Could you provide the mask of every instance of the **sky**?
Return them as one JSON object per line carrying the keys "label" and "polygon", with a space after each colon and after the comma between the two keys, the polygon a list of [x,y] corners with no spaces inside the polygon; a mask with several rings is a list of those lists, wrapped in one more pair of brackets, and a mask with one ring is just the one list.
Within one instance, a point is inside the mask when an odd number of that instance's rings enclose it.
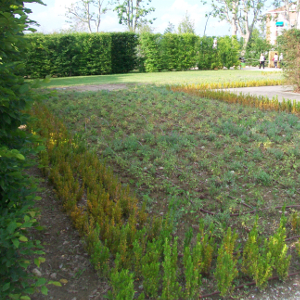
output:
{"label": "sky", "polygon": [[[207,22],[206,35],[211,36],[223,36],[231,33],[229,24],[225,21],[221,21],[211,16],[207,21],[206,14],[212,11],[210,4],[203,5],[200,0],[153,0],[149,5],[155,8],[155,12],[148,15],[149,18],[156,18],[152,26],[154,32],[163,33],[167,27],[169,22],[175,25],[176,30],[179,23],[185,17],[186,12],[190,15],[190,19],[194,22],[196,34],[203,36],[206,22]],[[44,0],[45,6],[38,4],[26,4],[26,7],[31,8],[33,13],[30,16],[31,19],[36,21],[41,25],[37,28],[39,32],[48,33],[57,32],[61,30],[65,30],[69,28],[70,24],[66,22],[67,18],[65,16],[67,7],[79,0]],[[125,31],[127,27],[119,24],[118,20],[117,13],[110,10],[101,19],[100,31],[108,32]],[[105,4],[109,2],[109,0],[105,0]],[[147,0],[143,1],[147,4]]]}
{"label": "sky", "polygon": [[[204,14],[211,12],[211,7],[208,5],[202,5],[199,0],[153,0],[149,5],[155,8],[155,12],[148,15],[149,18],[156,18],[156,19],[151,26],[155,32],[163,33],[169,22],[175,25],[176,30],[179,24],[187,12],[190,16],[190,20],[194,21],[196,33],[203,36],[205,26],[207,19]],[[41,25],[37,28],[39,32],[48,33],[56,32],[62,30],[68,29],[71,25],[66,22],[67,18],[65,16],[66,8],[77,0],[44,0],[45,6],[38,4],[26,4],[26,6],[32,10],[31,19],[36,21]],[[111,10],[102,16],[100,31],[108,32],[125,31],[127,27],[119,24],[117,14]],[[207,24],[206,35],[214,35],[221,36],[230,34],[230,27],[226,22],[210,17]]]}

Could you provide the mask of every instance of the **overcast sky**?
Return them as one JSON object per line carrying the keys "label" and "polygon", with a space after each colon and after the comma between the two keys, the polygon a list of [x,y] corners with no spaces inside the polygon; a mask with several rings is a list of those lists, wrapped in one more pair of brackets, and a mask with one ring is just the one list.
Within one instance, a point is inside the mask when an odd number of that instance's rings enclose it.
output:
{"label": "overcast sky", "polygon": [[[203,36],[205,26],[207,19],[204,14],[211,12],[211,7],[208,5],[203,6],[199,0],[152,0],[150,5],[157,10],[149,15],[149,18],[156,18],[152,26],[155,32],[163,33],[169,22],[174,23],[176,30],[179,23],[184,18],[186,11],[190,16],[192,21],[194,21],[196,33]],[[29,17],[40,24],[38,31],[45,33],[50,33],[64,29],[69,29],[70,24],[66,23],[66,18],[65,16],[66,8],[77,0],[44,0],[45,6],[37,4],[27,4],[26,6],[32,9],[32,13]],[[104,15],[103,15],[100,27],[100,31],[108,32],[121,31],[125,31],[126,27],[118,23],[118,18],[116,12],[110,11]],[[210,17],[207,24],[206,35],[210,35],[221,36],[230,34],[230,27],[226,21],[220,21],[211,17]]]}

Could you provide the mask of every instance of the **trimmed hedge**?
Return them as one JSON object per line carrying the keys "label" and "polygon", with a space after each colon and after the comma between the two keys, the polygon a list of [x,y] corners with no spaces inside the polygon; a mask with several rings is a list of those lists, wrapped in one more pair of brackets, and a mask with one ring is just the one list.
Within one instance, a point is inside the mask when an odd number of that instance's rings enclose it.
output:
{"label": "trimmed hedge", "polygon": [[236,38],[227,36],[218,38],[218,45],[217,49],[213,49],[213,37],[200,37],[193,34],[174,34],[168,33],[164,35],[158,34],[152,34],[147,33],[140,35],[139,41],[140,45],[140,52],[141,60],[144,65],[139,67],[147,72],[152,72],[164,70],[174,71],[187,70],[196,66],[201,70],[217,69],[225,67],[229,68],[240,64],[238,59],[239,55],[240,46]]}
{"label": "trimmed hedge", "polygon": [[30,78],[42,78],[48,75],[57,77],[76,76],[97,75],[129,72],[135,68],[136,60],[136,56],[137,36],[133,33],[96,33],[92,34],[82,33],[75,33],[73,34],[53,34],[49,35],[39,34],[31,34],[26,36],[29,43],[25,60],[26,69],[24,75]]}
{"label": "trimmed hedge", "polygon": [[31,34],[26,36],[29,43],[25,60],[26,69],[23,75],[32,78],[42,78],[48,75],[59,77],[127,73],[137,67],[140,71],[155,72],[166,70],[187,70],[196,67],[201,70],[211,69],[228,68],[239,65],[239,50],[240,46],[236,38],[227,36],[218,38],[218,48],[213,50],[213,37],[200,37],[193,34],[158,34],[144,33],[139,36],[133,33],[93,33],[53,34],[49,35],[39,34]]}

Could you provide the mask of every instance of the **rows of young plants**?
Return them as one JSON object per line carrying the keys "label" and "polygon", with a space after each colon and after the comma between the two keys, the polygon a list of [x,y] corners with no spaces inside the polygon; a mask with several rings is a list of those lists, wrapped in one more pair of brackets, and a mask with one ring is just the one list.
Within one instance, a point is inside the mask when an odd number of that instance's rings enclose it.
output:
{"label": "rows of young plants", "polygon": [[[297,211],[300,158],[299,119],[296,115],[204,99],[181,92],[174,92],[163,87],[140,87],[122,91],[89,93],[68,92],[48,95],[48,99],[45,103],[52,113],[36,105],[35,115],[41,120],[35,126],[45,129],[39,133],[48,138],[47,151],[41,156],[45,169],[76,226],[83,235],[92,261],[102,274],[110,277],[112,288],[110,297],[114,299],[132,299],[135,291],[139,291],[139,299],[149,298],[174,299],[193,299],[206,292],[213,291],[216,285],[222,296],[233,291],[233,287],[253,279],[258,287],[264,287],[268,279],[275,275],[282,279],[287,277],[292,254],[294,267],[298,268],[296,254],[286,243],[290,240],[295,241],[300,222]],[[52,114],[61,118],[68,129],[56,122]],[[112,166],[119,178],[115,178],[106,166]],[[125,188],[129,184],[135,192],[137,199]],[[87,150],[81,140],[88,141]]]}
{"label": "rows of young plants", "polygon": [[251,95],[250,94],[244,95],[243,93],[237,94],[236,93],[224,90],[225,89],[238,86],[241,87],[273,85],[277,85],[284,84],[282,80],[268,80],[262,80],[255,82],[256,81],[242,82],[216,83],[212,83],[196,84],[191,84],[171,86],[166,86],[173,91],[178,92],[184,92],[188,94],[194,95],[210,99],[218,100],[233,104],[240,104],[244,106],[249,106],[258,108],[266,110],[273,110],[278,111],[289,112],[295,114],[300,114],[300,103],[295,100],[285,99],[279,101],[277,97],[270,99],[268,97]]}

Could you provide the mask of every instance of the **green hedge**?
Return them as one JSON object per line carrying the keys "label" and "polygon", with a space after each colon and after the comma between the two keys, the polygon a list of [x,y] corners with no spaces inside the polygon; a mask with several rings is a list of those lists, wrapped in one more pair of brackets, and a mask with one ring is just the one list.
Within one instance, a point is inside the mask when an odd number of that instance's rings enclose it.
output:
{"label": "green hedge", "polygon": [[72,34],[53,34],[49,35],[39,34],[31,34],[26,36],[29,45],[27,49],[27,54],[25,58],[25,63],[26,69],[24,75],[31,78],[42,78],[48,75],[60,77],[73,76],[99,75],[103,74],[120,73],[129,72],[135,68],[136,60],[136,54],[137,36],[132,33],[95,33],[91,34],[83,33],[76,33]]}
{"label": "green hedge", "polygon": [[139,67],[147,72],[151,72],[165,70],[187,70],[196,66],[201,70],[220,68],[227,67],[239,66],[239,54],[240,46],[236,38],[227,36],[218,38],[218,44],[217,49],[213,49],[213,37],[200,37],[193,34],[174,34],[168,33],[164,35],[146,33],[139,36],[141,62],[145,65]]}
{"label": "green hedge", "polygon": [[227,36],[218,38],[218,48],[213,50],[213,37],[200,37],[193,34],[156,34],[146,33],[139,35],[128,33],[93,33],[53,34],[49,35],[39,34],[26,35],[29,43],[25,60],[26,70],[24,76],[32,78],[42,78],[48,75],[59,77],[127,73],[137,67],[140,71],[155,72],[166,70],[187,70],[196,67],[202,70],[238,66],[239,50],[240,46],[236,38]]}

